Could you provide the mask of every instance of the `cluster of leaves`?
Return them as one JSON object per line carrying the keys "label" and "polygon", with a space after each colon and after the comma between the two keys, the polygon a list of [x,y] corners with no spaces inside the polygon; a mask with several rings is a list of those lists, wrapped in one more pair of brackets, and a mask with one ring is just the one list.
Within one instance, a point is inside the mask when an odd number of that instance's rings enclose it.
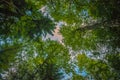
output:
{"label": "cluster of leaves", "polygon": [[47,33],[52,34],[53,29],[54,31],[55,26],[54,22],[47,16],[43,16],[43,15],[39,9],[40,9],[40,5],[34,3],[36,2],[29,0],[18,0],[20,1],[14,0],[1,0],[0,3],[0,59],[1,57],[0,61],[1,67],[6,67],[6,66],[2,64],[6,64],[10,62],[13,58],[13,55],[15,58],[16,53],[19,52],[20,48],[24,46],[24,43],[21,43],[25,41],[28,42],[33,40],[37,40],[37,38],[39,38],[43,35],[45,36]]}
{"label": "cluster of leaves", "polygon": [[63,68],[67,70],[68,68],[69,70],[68,60],[69,62],[69,57],[68,50],[62,45],[54,41],[50,41],[50,40],[43,42],[45,41],[39,40],[39,42],[32,42],[28,44],[26,44],[30,46],[26,46],[22,49],[24,50],[21,50],[16,58],[16,60],[12,66],[11,68],[14,68],[14,70],[9,70],[9,73],[11,72],[11,74],[9,74],[5,77],[7,80],[17,80],[15,79],[20,80],[49,80],[53,79],[58,80],[62,78],[62,74],[64,74],[59,70]]}
{"label": "cluster of leaves", "polygon": [[[119,11],[120,5],[120,1],[118,0],[75,0],[53,0],[46,2],[50,10],[51,14],[56,20],[60,20],[66,22],[66,25],[61,28],[61,30],[60,30],[64,39],[63,41],[66,46],[71,47],[72,47],[73,50],[78,51],[84,51],[86,54],[87,56],[89,53],[97,60],[93,60],[91,57],[89,61],[84,62],[85,59],[81,61],[82,60],[78,60],[79,63],[83,62],[83,65],[79,65],[80,67],[84,65],[86,63],[88,63],[88,66],[84,66],[85,69],[92,75],[94,79],[98,80],[105,79],[119,79],[119,69],[118,67],[116,71],[111,69],[116,69],[115,65],[120,66],[119,65],[119,58],[120,50],[119,52],[120,46],[119,42],[120,40],[120,33],[119,35],[120,29],[120,9]],[[91,69],[92,70],[94,71],[94,68],[93,69],[91,68],[88,69],[89,66],[94,67],[97,67],[98,73],[98,74],[96,74],[97,72],[96,71],[92,73]],[[101,70],[104,65],[106,66],[104,71]],[[95,64],[90,62],[94,62],[99,64],[97,65],[92,65]],[[110,55],[112,56],[109,56],[109,59],[106,59],[106,55],[107,56]],[[99,61],[100,58],[103,61]],[[76,66],[78,64],[77,62]],[[115,60],[115,64],[114,63]],[[114,64],[114,68],[113,66]]]}
{"label": "cluster of leaves", "polygon": [[[87,77],[93,79],[98,80],[105,79],[103,80],[111,79],[116,80],[114,79],[119,79],[119,78],[118,74],[114,71],[112,71],[110,66],[108,64],[110,62],[111,64],[111,61],[108,62],[108,63],[106,63],[102,60],[100,60],[92,59],[84,54],[79,54],[77,57],[78,61],[77,65],[78,64],[79,67],[80,65],[80,69],[83,70],[85,69],[86,70],[88,75],[87,76]],[[113,59],[108,58],[111,60]]]}
{"label": "cluster of leaves", "polygon": [[[0,80],[1,78],[1,74],[2,74],[7,77],[3,77],[2,75],[2,79],[13,80],[38,80],[46,80],[57,79],[61,78],[61,74],[60,69],[62,68],[66,68],[66,70],[69,66],[65,64],[68,64],[69,58],[68,50],[62,45],[57,42],[51,41],[45,41],[45,42],[41,40],[42,36],[46,36],[47,33],[52,34],[53,30],[54,30],[55,26],[54,22],[47,16],[44,16],[42,12],[39,10],[41,7],[40,3],[37,1],[33,0],[18,0],[20,1],[14,0],[1,0],[0,3],[0,74]],[[5,71],[7,71],[8,72],[4,74]]]}
{"label": "cluster of leaves", "polygon": [[[12,67],[16,67],[12,74],[7,76],[8,80],[20,79],[27,80],[37,80],[35,79],[44,80],[48,80],[57,79],[61,76],[59,71],[63,67],[66,71],[70,71],[69,63],[69,57],[67,48],[71,47],[75,51],[81,52],[86,54],[78,54],[76,59],[77,59],[76,65],[82,70],[86,70],[87,77],[83,77],[79,75],[73,73],[73,80],[84,79],[106,80],[110,79],[112,80],[116,80],[120,79],[120,71],[119,67],[120,61],[120,32],[120,9],[119,11],[120,5],[120,1],[118,0],[61,0],[40,0],[42,1],[34,0],[0,0],[0,40],[1,40],[0,47],[0,60],[1,72],[8,68],[4,65],[11,63]],[[47,6],[49,14],[53,17],[55,21],[62,21],[66,23],[60,30],[64,38],[63,43],[64,41],[64,46],[56,42],[52,41],[43,41],[40,39],[42,34],[44,37],[47,33],[52,34],[52,30],[54,29],[54,22],[47,16],[43,16],[39,9],[43,6]],[[12,63],[17,63],[15,64],[19,66],[12,65]],[[91,53],[92,57],[87,55]]]}
{"label": "cluster of leaves", "polygon": [[43,16],[43,15],[39,9],[40,7],[38,9],[38,5],[35,5],[35,2],[33,2],[29,0],[28,1],[24,0],[20,1],[12,0],[5,0],[7,1],[1,0],[3,1],[0,1],[1,10],[0,15],[1,20],[0,23],[1,24],[0,35],[1,38],[8,37],[16,37],[14,38],[19,37],[19,38],[22,37],[28,37],[32,39],[37,38],[35,37],[40,37],[42,35],[46,35],[47,33],[52,34],[52,30],[56,27],[53,26],[55,26],[51,19],[47,16]]}

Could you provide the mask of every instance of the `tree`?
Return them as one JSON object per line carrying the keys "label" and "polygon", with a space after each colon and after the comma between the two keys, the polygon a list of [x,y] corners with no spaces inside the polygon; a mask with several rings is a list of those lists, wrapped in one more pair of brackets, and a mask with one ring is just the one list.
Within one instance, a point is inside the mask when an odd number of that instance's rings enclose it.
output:
{"label": "tree", "polygon": [[[62,21],[66,23],[61,29],[62,36],[64,37],[63,43],[64,41],[65,46],[70,47],[72,47],[73,50],[78,51],[85,52],[86,54],[91,53],[92,57],[96,58],[98,61],[99,57],[103,62],[102,64],[100,63],[98,64],[103,65],[103,63],[109,67],[110,67],[110,71],[112,69],[110,63],[112,64],[115,59],[115,56],[109,60],[106,59],[107,54],[108,55],[117,54],[116,58],[120,53],[119,50],[120,46],[119,45],[120,37],[119,31],[120,33],[120,16],[120,12],[119,7],[120,9],[120,4],[119,0],[109,0],[111,1],[103,0],[69,0],[71,1],[63,0],[65,1],[57,0],[52,0],[47,2],[47,0],[46,1],[46,3],[52,16],[56,19],[54,20],[58,20]],[[116,76],[118,77],[116,78],[115,76],[114,79],[118,79],[119,79],[119,75]],[[101,79],[106,79],[105,77],[101,77]],[[110,73],[103,72],[103,73],[108,74]],[[119,64],[119,62],[116,62],[116,64]],[[96,75],[93,75],[94,79]],[[116,74],[116,73],[115,71],[112,72]],[[97,68],[100,69],[100,68],[101,67]],[[118,71],[119,71],[119,70],[117,67]],[[117,72],[118,75],[119,74],[118,72]],[[98,74],[97,76],[99,76]]]}
{"label": "tree", "polygon": [[[0,1],[0,11],[1,9],[0,16],[0,20],[1,18],[0,25],[1,23],[0,36],[1,41],[0,48],[0,75],[2,74],[7,76],[2,76],[1,79],[14,80],[37,80],[35,79],[42,80],[51,80],[55,79],[56,80],[61,78],[63,73],[59,70],[63,68],[69,69],[68,63],[69,59],[69,57],[68,50],[62,45],[57,42],[49,40],[48,41],[44,41],[42,40],[42,36],[46,36],[46,34],[51,34],[52,36],[52,33],[55,27],[55,24],[48,15],[44,16],[44,12],[43,14],[40,10],[41,6],[39,3],[37,6],[35,1],[27,0],[22,0],[18,1],[14,0],[9,0],[5,1],[4,0]],[[4,74],[4,72],[8,72],[6,73]]]}
{"label": "tree", "polygon": [[6,1],[2,0],[0,4],[1,4],[1,14],[0,19],[1,17],[1,23],[0,21],[1,27],[0,32],[1,38],[8,37],[16,37],[14,38],[19,37],[19,38],[23,37],[27,37],[26,36],[31,38],[33,39],[44,34],[45,36],[48,33],[52,34],[52,30],[55,28],[54,25],[53,21],[49,18],[47,17],[49,16],[43,16],[43,15],[39,10],[38,5],[35,5],[35,3],[29,0],[28,1],[22,0],[18,2],[15,1],[17,0],[11,0]]}
{"label": "tree", "polygon": [[[25,74],[24,70],[29,72],[24,76],[24,79],[28,79],[28,77],[30,73],[30,70],[32,75],[37,70],[43,70],[44,74],[43,76],[40,72],[40,77],[39,79],[51,79],[52,75],[51,76],[47,71],[53,72],[52,74],[56,74],[54,72],[58,71],[59,73],[59,68],[64,67],[65,71],[72,72],[73,76],[71,77],[74,79],[79,78],[83,79],[85,78],[90,79],[92,78],[97,80],[116,79],[114,80],[119,79],[119,74],[120,76],[119,69],[119,65],[120,43],[119,45],[120,39],[120,27],[119,29],[120,21],[120,12],[119,7],[120,9],[120,4],[119,0],[79,0],[44,0],[39,1],[37,0],[22,0],[18,2],[15,0],[5,0],[7,1],[2,0],[1,2],[0,0],[0,11],[1,9],[0,16],[0,20],[1,18],[0,25],[1,23],[0,36],[1,41],[0,48],[0,65],[6,62],[10,63],[13,62],[13,63],[17,60],[6,60],[5,56],[11,56],[7,54],[10,53],[8,52],[15,53],[10,59],[14,59],[15,57],[19,57],[18,55],[20,52],[21,56],[25,48],[28,52],[29,51],[26,56],[28,61],[28,62],[32,60],[36,62],[30,62],[29,66],[32,65],[31,69],[30,67],[29,69],[27,65],[25,68],[23,67],[23,72],[19,68],[21,76]],[[41,37],[46,35],[48,33],[52,34],[52,30],[54,29],[54,23],[59,21],[63,21],[65,23],[63,27],[61,27],[60,31],[64,39],[63,41],[64,45],[59,46],[55,47],[59,43],[55,43],[51,41],[41,41]],[[64,48],[69,50],[69,48],[73,48],[71,49],[74,50],[76,54],[79,53],[83,53],[80,55],[76,55],[75,59],[77,61],[71,64],[69,60],[68,61],[69,58],[67,53],[67,51],[65,56],[63,55],[58,55],[58,53],[63,54],[61,53],[65,53],[60,50],[64,50]],[[72,64],[78,65],[81,70],[87,70],[85,71],[89,74],[88,75],[87,77],[83,77],[74,73],[74,67],[72,67]],[[42,7],[46,7],[48,11],[48,13],[52,16],[53,20],[47,16],[43,16],[39,9]],[[46,65],[42,65],[41,69],[37,64],[41,65],[44,61],[45,56],[48,56],[47,60]],[[34,50],[38,53],[40,53],[38,58],[33,58]],[[24,66],[24,61],[22,62],[17,62],[21,65],[20,66]],[[38,73],[33,77],[38,78]],[[55,54],[50,51],[54,50],[53,51],[55,50]],[[48,76],[50,75],[50,77],[48,78],[43,78],[47,76]],[[65,62],[65,64],[60,64],[61,62]],[[33,64],[36,64],[36,67],[33,67]],[[65,67],[69,65],[71,65],[71,67]],[[38,45],[44,46],[43,48]],[[3,67],[1,71],[5,69]],[[59,58],[64,58],[63,60]],[[32,53],[33,54],[28,54],[28,53]],[[116,63],[113,62],[116,61]],[[23,5],[22,7],[20,6]],[[43,44],[45,45],[40,45]],[[66,58],[67,60],[64,59]],[[58,61],[61,60],[60,62]]]}
{"label": "tree", "polygon": [[35,42],[29,43],[29,46],[23,48],[19,54],[16,59],[17,62],[14,62],[11,68],[14,68],[14,70],[12,70],[8,73],[11,73],[6,76],[6,79],[9,80],[17,80],[15,79],[22,80],[20,79],[25,80],[58,80],[62,78],[62,76],[63,72],[60,72],[60,69],[64,68],[65,69],[69,69],[68,60],[69,62],[69,56],[68,51],[65,47],[58,43],[54,41],[50,41],[50,40],[43,42],[45,41],[40,40],[39,42]]}
{"label": "tree", "polygon": [[33,40],[37,40],[43,35],[45,36],[47,33],[52,34],[52,32],[55,27],[55,25],[53,21],[47,16],[42,16],[44,15],[40,12],[38,6],[40,5],[35,5],[34,2],[33,2],[29,0],[21,0],[17,2],[16,0],[5,0],[0,1],[0,20],[1,18],[0,25],[0,57],[1,57],[0,62],[1,68],[3,65],[4,69],[5,67],[8,68],[4,65],[10,63],[14,58],[12,57],[15,57],[17,52],[19,52],[22,47],[26,46],[24,42],[28,42]]}
{"label": "tree", "polygon": [[84,54],[79,54],[77,57],[78,62],[77,63],[81,70],[84,70],[82,69],[86,70],[87,74],[87,78],[90,79],[101,80],[101,79],[105,80],[110,79],[119,79],[119,76],[115,73],[117,72],[112,73],[114,72],[112,71],[110,66],[105,62],[102,60],[100,60],[92,59]]}

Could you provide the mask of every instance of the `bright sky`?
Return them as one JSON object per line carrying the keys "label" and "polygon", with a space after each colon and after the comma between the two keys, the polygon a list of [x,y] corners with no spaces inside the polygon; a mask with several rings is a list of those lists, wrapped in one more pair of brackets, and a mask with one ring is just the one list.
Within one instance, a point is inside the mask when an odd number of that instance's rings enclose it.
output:
{"label": "bright sky", "polygon": [[51,38],[49,39],[57,41],[63,44],[62,41],[63,38],[59,31],[60,29],[59,25],[58,24],[54,30],[53,35],[47,34],[46,37],[43,38],[43,40],[44,40]]}

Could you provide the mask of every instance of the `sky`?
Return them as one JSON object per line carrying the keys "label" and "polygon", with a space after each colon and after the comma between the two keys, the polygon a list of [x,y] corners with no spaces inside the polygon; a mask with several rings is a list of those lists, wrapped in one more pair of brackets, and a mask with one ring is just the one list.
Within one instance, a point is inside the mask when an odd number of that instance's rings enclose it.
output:
{"label": "sky", "polygon": [[62,39],[63,39],[62,35],[59,33],[60,27],[58,26],[57,25],[53,32],[53,35],[47,34],[46,37],[44,37],[45,40],[49,38],[52,40],[58,41],[58,42],[62,43]]}

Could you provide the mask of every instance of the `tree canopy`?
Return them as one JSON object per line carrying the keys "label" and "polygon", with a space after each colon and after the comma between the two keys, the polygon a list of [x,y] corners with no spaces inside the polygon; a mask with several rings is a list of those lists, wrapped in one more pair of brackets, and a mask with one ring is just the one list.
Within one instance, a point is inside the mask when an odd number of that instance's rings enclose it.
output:
{"label": "tree canopy", "polygon": [[[120,62],[120,12],[120,0],[1,0],[0,3],[0,79],[5,80],[3,79],[10,80],[60,80],[64,79],[69,75],[70,79],[75,80],[120,80],[120,70],[119,66]],[[49,39],[44,41],[43,37],[46,37],[47,34],[54,35],[53,33],[57,22],[63,22],[63,24],[60,28],[60,32],[63,38],[62,42],[63,44],[60,43]],[[84,75],[80,73],[82,70],[85,74]],[[78,68],[77,71],[75,70],[77,65]],[[45,8],[44,11],[40,9]]]}

